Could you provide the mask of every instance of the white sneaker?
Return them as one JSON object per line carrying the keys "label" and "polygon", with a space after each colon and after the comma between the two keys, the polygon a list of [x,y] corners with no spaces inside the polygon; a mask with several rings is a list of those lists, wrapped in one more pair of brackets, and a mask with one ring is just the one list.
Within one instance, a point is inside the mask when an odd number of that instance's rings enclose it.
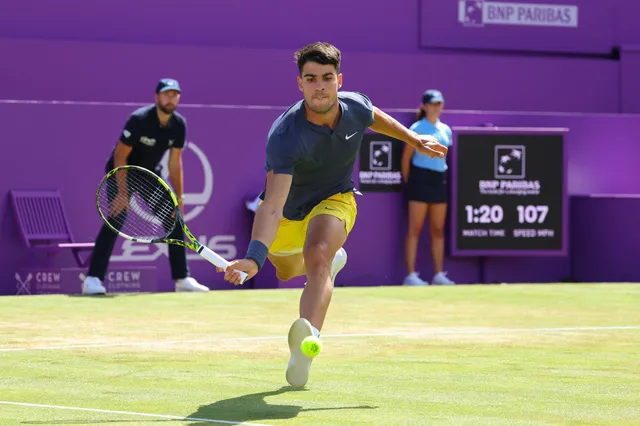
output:
{"label": "white sneaker", "polygon": [[211,290],[209,288],[197,282],[194,278],[190,277],[185,277],[187,278],[181,279],[176,281],[175,286],[175,292],[207,292]]}
{"label": "white sneaker", "polygon": [[286,379],[289,384],[294,387],[302,387],[307,383],[313,358],[308,357],[302,352],[301,347],[302,341],[306,338],[313,335],[312,326],[305,318],[299,318],[293,322],[288,334],[288,343],[291,355],[289,360],[286,372]]}
{"label": "white sneaker", "polygon": [[335,279],[338,273],[343,269],[346,264],[347,260],[347,254],[344,248],[340,248],[336,253],[332,262],[331,267],[331,279],[333,284],[335,285]]}
{"label": "white sneaker", "polygon": [[434,276],[432,280],[432,284],[437,285],[455,285],[455,282],[451,280],[446,276],[448,274],[445,272],[439,272]]}
{"label": "white sneaker", "polygon": [[420,278],[418,272],[412,272],[404,278],[403,283],[403,285],[408,286],[425,286],[429,283],[425,281]]}
{"label": "white sneaker", "polygon": [[98,294],[106,294],[106,288],[102,284],[101,280],[99,278],[91,276],[87,276],[83,282],[83,294],[93,295]]}

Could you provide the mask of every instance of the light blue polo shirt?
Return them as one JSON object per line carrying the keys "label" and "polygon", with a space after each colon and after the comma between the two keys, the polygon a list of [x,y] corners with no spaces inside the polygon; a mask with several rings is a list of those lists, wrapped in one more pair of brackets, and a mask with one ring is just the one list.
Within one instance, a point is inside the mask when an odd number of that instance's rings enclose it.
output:
{"label": "light blue polo shirt", "polygon": [[[451,148],[453,142],[452,137],[452,131],[450,127],[439,120],[434,124],[423,117],[421,120],[414,122],[410,129],[421,135],[431,135],[438,139],[441,144]],[[448,169],[446,162],[446,156],[442,158],[432,158],[424,154],[418,153],[415,149],[412,158],[412,164],[417,167],[429,169],[436,171],[443,172]]]}

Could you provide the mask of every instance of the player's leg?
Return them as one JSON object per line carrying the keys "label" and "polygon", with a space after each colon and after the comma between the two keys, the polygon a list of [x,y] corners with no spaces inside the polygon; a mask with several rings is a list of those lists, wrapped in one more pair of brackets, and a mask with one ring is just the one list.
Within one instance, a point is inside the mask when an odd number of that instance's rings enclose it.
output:
{"label": "player's leg", "polygon": [[313,217],[309,222],[304,250],[304,258],[306,269],[307,282],[301,296],[300,305],[300,317],[308,320],[317,330],[321,331],[332,296],[333,284],[331,277],[331,267],[336,254],[346,241],[347,234],[345,221],[337,217],[325,213]]}
{"label": "player's leg", "polygon": [[424,286],[429,283],[420,278],[419,274],[416,270],[416,260],[420,236],[426,219],[428,208],[428,197],[426,183],[427,178],[425,169],[411,165],[406,190],[408,202],[408,222],[407,233],[405,239],[405,263],[407,270],[407,275],[403,281],[403,285],[418,286]]}
{"label": "player's leg", "polygon": [[[103,284],[113,249],[118,235],[105,224],[103,224],[96,238],[94,247],[91,254],[87,277],[83,280],[83,294],[106,294],[106,289]],[[125,207],[114,216],[110,218],[109,222],[116,227],[124,225],[128,215],[128,211]],[[113,202],[118,194],[118,190],[114,181],[108,180],[107,197],[110,209]]]}
{"label": "player's leg", "polygon": [[303,255],[305,221],[294,221],[284,218],[280,222],[276,236],[269,250],[268,258],[275,268],[277,278],[282,281],[287,281],[291,279],[305,274],[305,269]]}
{"label": "player's leg", "polygon": [[338,194],[319,204],[307,217],[306,235],[303,254],[306,271],[307,281],[300,300],[300,317],[292,325],[289,331],[288,340],[291,354],[287,368],[286,377],[289,384],[296,387],[304,386],[308,380],[312,359],[302,353],[300,346],[305,338],[313,335],[319,337],[332,296],[334,280],[337,274],[346,264],[346,252],[342,247],[355,222],[357,209],[353,193]]}
{"label": "player's leg", "polygon": [[453,285],[455,283],[449,279],[444,271],[444,259],[445,243],[444,232],[447,210],[447,203],[436,203],[429,205],[429,227],[431,243],[431,249],[434,271],[434,276],[432,280],[432,284],[445,285]]}
{"label": "player's leg", "polygon": [[293,254],[281,253],[271,253],[270,251],[268,258],[274,266],[276,270],[276,275],[278,279],[285,282],[291,279],[305,274],[304,260],[302,252]]}
{"label": "player's leg", "polygon": [[105,224],[101,228],[96,238],[94,247],[91,254],[89,267],[87,276],[83,282],[83,294],[106,294],[106,289],[103,284],[111,255],[118,236]]}
{"label": "player's leg", "polygon": [[407,232],[405,240],[405,261],[408,274],[403,281],[403,285],[420,286],[429,284],[421,279],[416,269],[416,265],[417,251],[419,243],[419,239],[426,219],[428,208],[428,204],[420,201],[413,200],[409,200],[408,205],[408,223]]}

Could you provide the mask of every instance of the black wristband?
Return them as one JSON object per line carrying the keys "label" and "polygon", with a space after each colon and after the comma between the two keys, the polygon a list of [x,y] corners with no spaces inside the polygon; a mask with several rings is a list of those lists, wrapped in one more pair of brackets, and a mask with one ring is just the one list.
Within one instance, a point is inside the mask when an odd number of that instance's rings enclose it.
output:
{"label": "black wristband", "polygon": [[263,266],[266,261],[268,254],[268,249],[265,244],[258,240],[252,240],[249,245],[247,251],[245,255],[245,259],[250,259],[256,262],[259,271]]}

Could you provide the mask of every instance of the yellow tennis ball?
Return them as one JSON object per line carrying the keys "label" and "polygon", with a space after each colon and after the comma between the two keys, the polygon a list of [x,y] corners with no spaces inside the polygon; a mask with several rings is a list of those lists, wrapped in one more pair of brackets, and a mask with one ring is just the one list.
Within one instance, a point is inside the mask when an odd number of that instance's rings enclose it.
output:
{"label": "yellow tennis ball", "polygon": [[301,345],[301,349],[303,353],[307,356],[312,358],[316,356],[321,352],[322,348],[322,343],[319,338],[313,336],[309,336],[302,341]]}

